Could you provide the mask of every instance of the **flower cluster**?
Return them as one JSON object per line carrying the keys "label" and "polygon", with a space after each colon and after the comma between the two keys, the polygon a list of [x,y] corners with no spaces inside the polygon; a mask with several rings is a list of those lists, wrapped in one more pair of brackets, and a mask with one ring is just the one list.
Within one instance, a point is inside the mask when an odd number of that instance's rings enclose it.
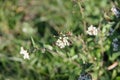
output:
{"label": "flower cluster", "polygon": [[29,58],[29,54],[26,49],[25,51],[23,47],[21,47],[20,52],[20,54],[23,54],[23,58],[26,59],[31,59]]}
{"label": "flower cluster", "polygon": [[118,43],[118,39],[116,38],[112,40],[114,41],[112,43],[113,49],[113,51],[118,51],[118,45],[119,47]]}
{"label": "flower cluster", "polygon": [[111,8],[111,10],[116,17],[120,17],[120,13],[119,9],[114,6]]}
{"label": "flower cluster", "polygon": [[56,41],[56,45],[61,48],[65,48],[63,47],[68,46],[70,45],[70,42],[68,40],[69,38],[64,35],[63,37],[58,37],[60,38]]}
{"label": "flower cluster", "polygon": [[115,30],[112,28],[110,28],[108,35],[108,36],[112,36]]}
{"label": "flower cluster", "polygon": [[89,27],[88,26],[87,34],[92,35],[97,35],[98,33],[98,29],[92,25]]}
{"label": "flower cluster", "polygon": [[92,76],[90,74],[86,73],[82,73],[82,75],[81,73],[78,79],[79,80],[92,80]]}

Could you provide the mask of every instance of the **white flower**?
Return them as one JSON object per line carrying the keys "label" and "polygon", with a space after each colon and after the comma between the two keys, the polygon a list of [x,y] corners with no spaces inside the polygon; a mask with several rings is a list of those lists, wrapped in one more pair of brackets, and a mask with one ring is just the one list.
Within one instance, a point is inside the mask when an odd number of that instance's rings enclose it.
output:
{"label": "white flower", "polygon": [[113,27],[112,29],[111,27],[108,34],[108,36],[113,35],[114,31]]}
{"label": "white flower", "polygon": [[59,39],[56,41],[56,45],[61,48],[64,48],[65,46],[63,42],[61,42],[63,41]]}
{"label": "white flower", "polygon": [[118,44],[113,42],[112,41],[113,51],[118,51]]}
{"label": "white flower", "polygon": [[24,54],[23,58],[26,59],[30,59],[29,56],[29,54]]}
{"label": "white flower", "polygon": [[118,38],[114,38],[113,41],[114,42],[118,42]]}
{"label": "white flower", "polygon": [[20,54],[23,54],[23,58],[26,59],[31,59],[29,58],[29,54],[26,49],[25,51],[23,47],[21,47],[20,52]]}
{"label": "white flower", "polygon": [[25,51],[23,47],[21,47],[20,50],[20,54],[22,54],[27,53],[26,49]]}
{"label": "white flower", "polygon": [[114,41],[112,43],[113,49],[113,51],[118,51],[118,47],[119,47],[118,43],[118,39],[116,38],[112,40]]}
{"label": "white flower", "polygon": [[114,5],[111,9],[111,10],[117,18],[118,17],[120,16],[120,12]]}
{"label": "white flower", "polygon": [[71,45],[70,44],[68,41],[68,37],[63,37],[63,43],[67,46]]}
{"label": "white flower", "polygon": [[88,26],[87,34],[92,35],[97,35],[98,33],[98,31],[96,27],[92,27],[94,26],[92,24],[89,28]]}
{"label": "white flower", "polygon": [[92,76],[88,73],[81,73],[78,79],[79,80],[92,80]]}
{"label": "white flower", "polygon": [[60,38],[56,41],[56,45],[61,48],[64,48],[65,46],[69,46],[70,44],[68,40],[70,38],[66,37],[58,37]]}

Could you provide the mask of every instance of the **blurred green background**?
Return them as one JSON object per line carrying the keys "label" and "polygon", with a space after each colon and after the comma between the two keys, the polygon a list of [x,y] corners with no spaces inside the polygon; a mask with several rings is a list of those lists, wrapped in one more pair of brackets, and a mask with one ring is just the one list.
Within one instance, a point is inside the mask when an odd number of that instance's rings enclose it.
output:
{"label": "blurred green background", "polygon": [[[86,36],[86,28],[92,24],[96,26],[101,26],[100,29],[110,25],[107,25],[107,21],[104,21],[104,15],[107,14],[110,18],[112,14],[110,10],[112,6],[112,1],[108,0],[0,0],[0,80],[77,80],[80,74],[84,69],[90,72],[93,77],[93,80],[120,80],[119,74],[120,70],[119,71],[120,66],[118,66],[115,70],[109,71],[106,70],[106,66],[110,65],[111,64],[115,61],[119,61],[118,57],[119,55],[110,61],[108,59],[102,68],[101,65],[102,59],[99,53],[106,53],[108,57],[112,57],[107,53],[111,53],[111,46],[110,48],[111,41],[110,41],[113,37],[103,42],[103,45],[98,45],[97,43],[93,43],[97,38],[94,40],[88,36]],[[63,33],[69,32],[69,31],[76,35],[81,35],[81,37],[75,40],[75,41],[74,45],[69,48],[68,47],[64,49],[60,49],[54,46],[54,44],[56,40],[54,36],[58,36],[60,32],[65,32]],[[20,54],[20,47],[22,46],[30,52],[30,60],[24,60],[22,56]],[[97,61],[91,61],[91,63],[84,54],[84,49],[81,48],[83,47],[89,47],[89,54],[93,56],[93,57],[97,57]],[[69,59],[69,57],[73,57],[77,55],[77,57],[79,53],[83,58],[82,59],[78,58],[74,60]],[[83,60],[88,61],[88,65],[83,65]],[[101,41],[105,38],[102,34],[100,39]],[[114,3],[119,6],[119,0],[118,0]],[[82,43],[80,39],[86,40],[86,42]],[[119,30],[116,35],[114,37],[119,35]],[[53,50],[49,50],[49,48],[53,48]],[[91,47],[95,47],[96,48],[91,48]],[[88,66],[92,66],[90,67],[86,67]],[[120,54],[119,50],[118,53]],[[33,40],[33,42],[30,41]]]}

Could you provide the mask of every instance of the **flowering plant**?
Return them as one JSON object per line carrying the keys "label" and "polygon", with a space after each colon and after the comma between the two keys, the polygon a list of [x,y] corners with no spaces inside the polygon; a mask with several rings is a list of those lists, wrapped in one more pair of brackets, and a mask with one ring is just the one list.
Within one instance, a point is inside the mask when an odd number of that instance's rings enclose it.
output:
{"label": "flowering plant", "polygon": [[120,80],[120,74],[119,76],[120,70],[120,30],[120,1],[118,0],[60,0],[12,0],[14,1],[6,0],[1,0],[0,3],[0,45],[1,43],[0,50],[0,80],[14,80],[18,79],[23,80]]}

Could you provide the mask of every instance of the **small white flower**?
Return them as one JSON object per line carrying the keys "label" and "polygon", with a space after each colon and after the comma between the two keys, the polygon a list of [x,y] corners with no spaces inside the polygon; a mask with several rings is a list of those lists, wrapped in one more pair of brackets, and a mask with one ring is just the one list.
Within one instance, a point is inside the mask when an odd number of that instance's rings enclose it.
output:
{"label": "small white flower", "polygon": [[61,48],[64,48],[65,46],[63,42],[61,42],[63,41],[59,39],[56,41],[56,45]]}
{"label": "small white flower", "polygon": [[63,36],[65,37],[58,37],[60,38],[56,41],[56,45],[61,48],[64,48],[65,46],[69,46],[70,44],[68,40],[70,38]]}
{"label": "small white flower", "polygon": [[118,17],[120,16],[120,12],[114,5],[111,9],[111,10],[117,18]]}
{"label": "small white flower", "polygon": [[92,76],[90,74],[86,73],[82,73],[82,75],[81,73],[78,79],[79,80],[92,80]]}
{"label": "small white flower", "polygon": [[29,54],[26,49],[25,51],[23,47],[21,47],[20,52],[20,54],[23,54],[23,58],[26,59],[31,59],[29,58]]}
{"label": "small white flower", "polygon": [[118,42],[118,38],[114,38],[112,43],[113,49],[113,51],[118,51],[118,46],[119,48]]}
{"label": "small white flower", "polygon": [[25,51],[23,47],[21,47],[20,51],[20,55],[21,54],[27,53],[26,49]]}
{"label": "small white flower", "polygon": [[112,41],[113,51],[118,51],[118,47],[119,45],[117,43],[113,42]]}
{"label": "small white flower", "polygon": [[68,37],[63,37],[63,43],[67,46],[71,45],[70,44],[68,41]]}
{"label": "small white flower", "polygon": [[113,35],[114,31],[113,27],[112,29],[111,27],[108,34],[108,36]]}
{"label": "small white flower", "polygon": [[27,54],[24,54],[23,58],[26,59],[30,59],[29,56],[28,52]]}
{"label": "small white flower", "polygon": [[97,35],[98,33],[98,31],[96,27],[92,27],[94,26],[92,24],[89,28],[88,26],[87,34],[92,35]]}
{"label": "small white flower", "polygon": [[113,41],[114,42],[118,42],[118,38],[114,38]]}

